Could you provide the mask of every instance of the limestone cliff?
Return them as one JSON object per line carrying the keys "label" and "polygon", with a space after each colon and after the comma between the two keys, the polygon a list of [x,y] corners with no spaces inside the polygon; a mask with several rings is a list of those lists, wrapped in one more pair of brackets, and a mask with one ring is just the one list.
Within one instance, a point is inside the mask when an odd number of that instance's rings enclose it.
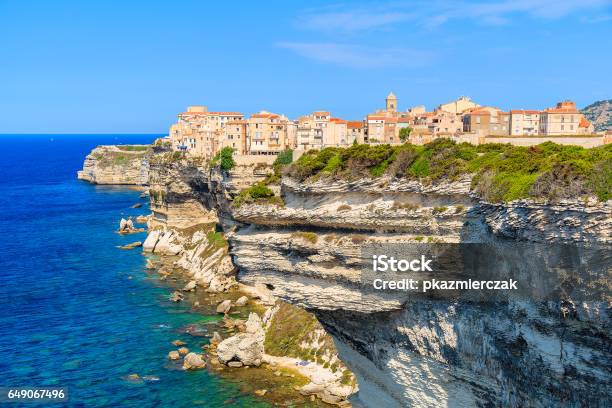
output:
{"label": "limestone cliff", "polygon": [[[353,401],[367,407],[438,406],[610,406],[611,359],[610,354],[610,299],[595,302],[585,301],[544,302],[514,298],[493,302],[472,302],[431,298],[410,301],[385,292],[364,296],[362,276],[363,249],[369,245],[401,243],[491,243],[502,246],[508,242],[522,242],[530,245],[569,244],[577,246],[570,253],[544,252],[547,262],[563,255],[577,265],[590,261],[584,249],[594,244],[612,244],[612,203],[598,201],[594,198],[563,200],[553,203],[523,200],[504,204],[486,203],[471,193],[469,176],[453,182],[424,185],[417,182],[390,178],[364,179],[355,182],[325,181],[297,183],[285,177],[281,187],[283,201],[246,203],[237,207],[232,201],[240,189],[264,178],[266,173],[240,167],[227,174],[201,164],[165,159],[151,166],[151,202],[154,230],[145,246],[181,257],[177,263],[206,285],[224,289],[215,279],[237,273],[237,282],[270,289],[273,295],[313,313],[333,339],[341,361],[356,375],[359,390]],[[229,243],[222,251],[215,250],[215,236],[182,234],[194,225],[215,225]],[[505,266],[529,265],[528,254],[503,260]],[[313,337],[294,353],[308,353]],[[559,278],[568,271],[558,270]],[[225,265],[217,270],[210,265]]]}
{"label": "limestone cliff", "polygon": [[151,146],[143,145],[106,145],[96,147],[85,159],[82,170],[78,171],[77,178],[96,184],[121,185],[130,185],[143,186],[148,184],[149,160],[152,150]]}
{"label": "limestone cliff", "polygon": [[[478,303],[433,299],[410,301],[384,293],[364,297],[361,285],[362,248],[367,244],[419,242],[508,242],[606,244],[612,243],[612,205],[595,199],[567,200],[553,204],[524,201],[501,204],[484,203],[469,193],[469,178],[453,183],[424,186],[418,183],[382,178],[351,183],[322,181],[300,184],[285,179],[282,186],[285,206],[247,205],[233,210],[233,217],[249,225],[229,236],[233,258],[239,269],[239,280],[251,284],[266,284],[275,295],[313,312],[335,340],[341,358],[357,377],[360,391],[355,399],[366,406],[605,406],[610,404],[609,386],[611,379],[609,302],[539,302],[514,299],[492,303]],[[572,256],[577,263],[585,262],[586,257],[579,249]],[[528,263],[528,259],[514,259],[515,264]]]}
{"label": "limestone cliff", "polygon": [[[149,182],[150,204],[152,215],[149,225],[150,232],[143,245],[143,251],[173,257],[172,267],[184,270],[193,286],[211,292],[225,292],[240,286],[236,280],[237,271],[228,239],[242,226],[233,216],[232,199],[244,188],[264,179],[271,171],[269,166],[248,164],[235,166],[231,171],[225,172],[201,162],[168,153],[154,156],[151,162]],[[265,336],[254,335],[248,331],[226,339],[219,346],[218,353],[219,361],[228,365],[258,365],[263,362],[272,367],[285,367],[298,372],[312,381],[299,391],[306,396],[317,396],[326,402],[342,406],[347,406],[346,397],[355,390],[355,379],[339,358],[331,337],[311,314],[288,305],[269,295],[270,291],[265,285],[256,284],[249,287],[242,285],[241,289],[259,300],[268,309],[262,317],[266,323]]]}

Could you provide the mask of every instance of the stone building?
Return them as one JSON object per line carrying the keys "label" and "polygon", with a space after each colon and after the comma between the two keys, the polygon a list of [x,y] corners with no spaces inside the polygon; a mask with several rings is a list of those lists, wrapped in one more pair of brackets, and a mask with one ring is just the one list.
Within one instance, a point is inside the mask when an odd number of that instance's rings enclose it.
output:
{"label": "stone building", "polygon": [[509,135],[509,114],[493,107],[477,107],[469,110],[463,114],[463,131],[469,133],[473,133],[479,136],[496,135]]}
{"label": "stone building", "polygon": [[548,108],[541,112],[541,116],[539,133],[543,135],[553,136],[554,135],[567,135],[593,133],[592,126],[584,117],[584,115],[578,111],[574,102],[567,100],[557,103],[556,107]]}
{"label": "stone building", "polygon": [[540,131],[540,111],[536,110],[510,110],[510,135],[537,135]]}
{"label": "stone building", "polygon": [[186,152],[191,155],[210,159],[216,154],[221,145],[223,128],[227,122],[241,120],[244,116],[239,112],[211,112],[204,106],[189,106],[186,111],[179,114],[177,123],[173,124],[170,128],[169,137],[174,149]]}
{"label": "stone building", "polygon": [[255,155],[276,155],[290,147],[287,132],[289,121],[286,117],[281,115],[264,111],[252,115],[247,121],[246,137],[248,146],[247,147],[248,153]]}
{"label": "stone building", "polygon": [[438,110],[456,114],[461,114],[469,109],[472,109],[480,107],[480,105],[472,101],[469,97],[463,96],[454,101],[439,105],[437,109]]}

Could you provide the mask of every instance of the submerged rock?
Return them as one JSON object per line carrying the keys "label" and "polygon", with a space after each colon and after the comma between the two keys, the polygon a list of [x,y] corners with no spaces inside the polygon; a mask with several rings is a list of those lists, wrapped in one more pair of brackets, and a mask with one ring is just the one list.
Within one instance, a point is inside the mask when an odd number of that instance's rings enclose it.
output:
{"label": "submerged rock", "polygon": [[130,250],[135,248],[138,247],[142,246],[142,242],[138,241],[136,241],[129,244],[122,246],[120,246],[120,249],[126,250]]}
{"label": "submerged rock", "polygon": [[179,354],[183,356],[188,354],[189,353],[189,349],[185,347],[182,347],[177,350]]}
{"label": "submerged rock", "polygon": [[180,357],[180,355],[178,351],[174,350],[168,353],[168,358],[171,360],[178,360]]}
{"label": "submerged rock", "polygon": [[184,295],[181,293],[177,291],[175,291],[171,294],[170,299],[171,301],[175,302],[179,302],[183,300],[184,300]]}
{"label": "submerged rock", "polygon": [[172,344],[178,347],[183,346],[187,345],[186,344],[186,343],[180,340],[176,340],[172,342]]}

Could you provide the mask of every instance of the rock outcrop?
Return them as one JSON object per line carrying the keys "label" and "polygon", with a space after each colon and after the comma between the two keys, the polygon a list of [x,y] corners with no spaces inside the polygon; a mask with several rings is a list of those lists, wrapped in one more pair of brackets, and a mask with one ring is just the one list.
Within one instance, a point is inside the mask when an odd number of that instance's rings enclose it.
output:
{"label": "rock outcrop", "polygon": [[262,321],[256,313],[250,313],[246,325],[246,329],[245,333],[241,333],[230,337],[220,342],[217,348],[217,353],[219,361],[224,364],[228,364],[232,362],[239,362],[243,366],[258,366],[261,364],[264,352],[264,341],[265,335]]}
{"label": "rock outcrop", "polygon": [[[609,302],[574,301],[540,302],[535,299],[506,298],[500,301],[471,302],[422,296],[417,302],[387,291],[364,295],[363,265],[371,259],[365,248],[412,243],[485,243],[499,247],[514,242],[532,245],[571,245],[572,250],[560,255],[558,250],[543,251],[547,262],[561,256],[578,265],[588,261],[584,247],[612,244],[612,203],[600,203],[593,199],[578,199],[549,203],[523,200],[505,204],[485,203],[470,193],[470,178],[434,185],[384,178],[351,182],[331,182],[297,183],[284,178],[281,190],[285,206],[245,204],[237,208],[230,203],[241,186],[258,177],[244,169],[227,174],[192,163],[172,162],[151,165],[152,231],[144,245],[146,251],[178,256],[177,265],[187,270],[199,287],[222,291],[235,284],[234,275],[273,305],[271,294],[315,314],[318,320],[334,340],[334,351],[320,360],[330,367],[337,362],[335,352],[356,377],[360,389],[354,400],[363,406],[414,407],[447,406],[609,406],[608,387],[611,377]],[[272,306],[262,319],[249,317],[251,329],[219,342],[218,359],[229,366],[259,365],[275,342],[265,331],[278,309]],[[312,358],[307,350],[326,350],[314,335],[294,349],[296,363]],[[522,257],[506,258],[504,266],[530,265],[528,251]],[[303,393],[320,392],[322,381],[305,388]],[[342,384],[354,391],[349,370]],[[335,381],[345,372],[336,368]],[[567,271],[559,269],[559,278]]]}
{"label": "rock outcrop", "polygon": [[132,145],[128,146],[116,145],[106,145],[96,147],[85,159],[82,170],[78,171],[77,175],[78,179],[90,182],[96,184],[144,186],[148,184],[149,178],[149,159],[152,152],[152,147],[145,145]]}
{"label": "rock outcrop", "polygon": [[[536,245],[571,244],[574,252],[562,254],[578,264],[589,261],[581,247],[612,244],[612,204],[580,199],[562,201],[554,204],[522,201],[505,204],[485,203],[469,193],[469,179],[448,185],[422,186],[414,183],[380,179],[336,183],[324,182],[298,184],[288,180],[282,185],[285,207],[254,205],[242,206],[234,212],[235,218],[249,225],[228,236],[233,258],[239,269],[239,280],[244,283],[266,285],[278,297],[313,312],[334,339],[342,360],[358,378],[359,390],[356,400],[366,406],[545,406],[608,405],[611,358],[606,353],[611,344],[609,306],[607,302],[576,302],[568,307],[559,302],[539,302],[535,299],[506,299],[500,302],[472,302],[427,298],[414,302],[385,291],[364,297],[362,267],[369,261],[363,249],[368,246],[427,242],[434,243],[491,243],[502,247],[507,242],[521,242]],[[528,264],[527,259],[514,259],[515,265]],[[557,255],[551,245],[547,261]]]}

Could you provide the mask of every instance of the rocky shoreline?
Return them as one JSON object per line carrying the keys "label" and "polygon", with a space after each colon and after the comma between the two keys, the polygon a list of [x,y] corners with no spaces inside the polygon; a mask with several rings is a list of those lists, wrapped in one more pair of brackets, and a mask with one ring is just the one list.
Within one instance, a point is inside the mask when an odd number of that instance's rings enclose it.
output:
{"label": "rocky shoreline", "polygon": [[[172,279],[180,283],[177,290],[171,293],[170,299],[177,302],[188,302],[187,294],[202,294],[192,305],[193,310],[199,310],[204,302],[208,303],[219,315],[223,315],[222,327],[213,333],[203,353],[191,358],[199,358],[216,371],[226,370],[229,377],[240,368],[260,368],[272,371],[277,382],[287,378],[300,378],[304,384],[293,386],[293,396],[298,401],[307,402],[301,397],[307,397],[309,403],[317,401],[340,406],[350,406],[346,398],[355,391],[354,377],[345,375],[346,370],[335,353],[320,357],[322,364],[308,356],[300,358],[268,354],[265,345],[267,338],[279,335],[279,327],[275,320],[278,311],[293,307],[277,299],[265,285],[246,286],[236,281],[234,267],[225,247],[218,242],[211,242],[213,232],[204,233],[206,226],[198,226],[185,231],[152,229],[143,245],[144,253],[157,258],[156,262],[149,258],[147,262],[148,269],[157,273],[162,280]],[[258,396],[267,399],[275,397],[276,389],[274,385],[266,389],[258,389]],[[318,340],[325,335],[321,326],[312,330],[314,342],[308,346],[315,350]],[[174,359],[184,362],[189,354],[180,353],[180,349],[173,352]],[[235,313],[246,318],[233,318]],[[286,342],[294,340],[287,337]],[[240,376],[247,381],[248,377]],[[306,337],[311,333],[303,333]]]}
{"label": "rocky shoreline", "polygon": [[[244,165],[225,172],[208,165],[165,154],[153,158],[149,171],[150,215],[143,251],[172,261],[156,269],[162,277],[176,270],[184,275],[183,290],[174,292],[175,300],[184,302],[190,291],[231,294],[237,287],[262,309],[241,320],[233,334],[209,350],[223,370],[239,372],[246,367],[271,366],[294,368],[311,381],[300,386],[300,392],[314,394],[323,401],[346,405],[348,396],[362,406],[436,406],[454,403],[463,406],[573,406],[581,402],[597,405],[610,399],[605,392],[612,360],[604,351],[610,348],[610,302],[540,302],[509,299],[500,304],[436,300],[409,302],[382,293],[366,298],[360,288],[363,246],[402,243],[485,243],[502,247],[507,242],[571,245],[571,252],[546,254],[547,262],[557,262],[562,258],[578,264],[589,261],[585,247],[612,243],[612,203],[583,197],[553,203],[519,200],[504,204],[487,203],[470,193],[470,178],[432,185],[384,177],[353,182],[322,180],[300,183],[284,177],[276,189],[282,200],[232,205],[240,187],[263,181],[274,170]],[[508,257],[508,268],[524,263],[524,259]],[[220,301],[213,305],[223,312],[229,305]],[[567,271],[558,269],[558,278],[563,280]]]}

